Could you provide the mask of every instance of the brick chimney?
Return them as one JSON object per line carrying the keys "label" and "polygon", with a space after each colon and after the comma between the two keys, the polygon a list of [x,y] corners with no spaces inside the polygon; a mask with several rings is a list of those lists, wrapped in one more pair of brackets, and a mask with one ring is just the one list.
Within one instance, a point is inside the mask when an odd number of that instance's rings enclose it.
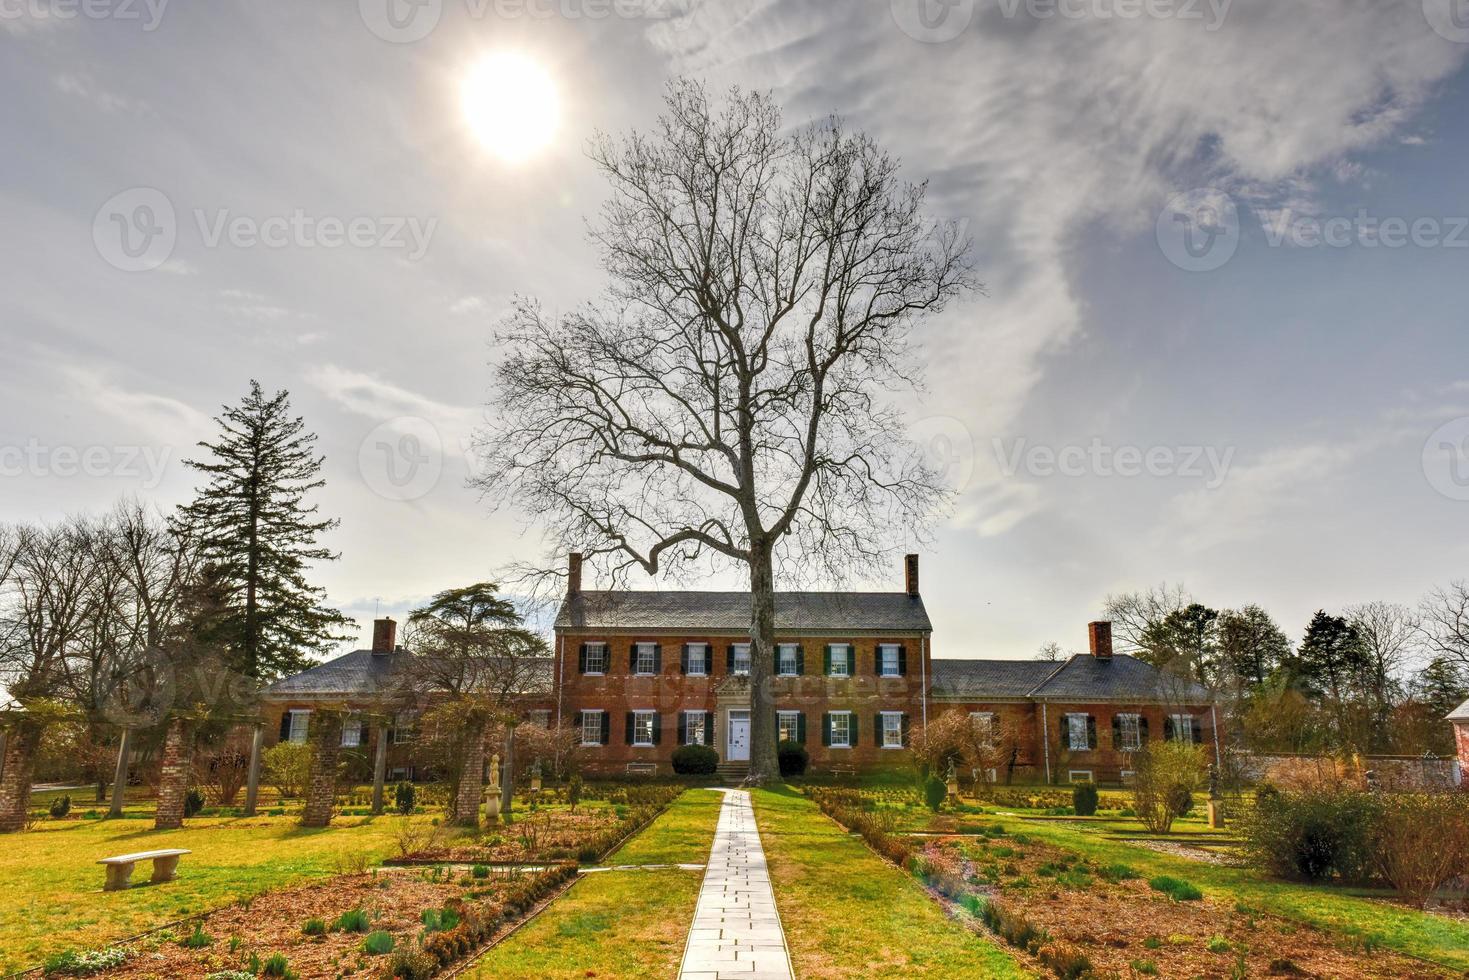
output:
{"label": "brick chimney", "polygon": [[569,553],[567,595],[575,595],[580,593],[582,589],[582,576],[583,554],[578,552]]}
{"label": "brick chimney", "polygon": [[396,622],[390,618],[381,618],[374,621],[372,650],[374,654],[392,653],[396,648]]}
{"label": "brick chimney", "polygon": [[1110,621],[1095,621],[1088,624],[1088,630],[1091,656],[1099,660],[1109,660],[1113,657],[1112,634],[1112,625]]}
{"label": "brick chimney", "polygon": [[905,592],[912,597],[917,597],[919,593],[919,554],[907,554],[905,558]]}

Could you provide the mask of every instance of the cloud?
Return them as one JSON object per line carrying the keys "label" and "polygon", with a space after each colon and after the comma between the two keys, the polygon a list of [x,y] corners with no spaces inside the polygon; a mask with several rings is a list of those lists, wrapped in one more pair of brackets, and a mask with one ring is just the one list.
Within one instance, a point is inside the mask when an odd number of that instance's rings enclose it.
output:
{"label": "cloud", "polygon": [[488,309],[488,305],[482,297],[476,296],[465,296],[452,304],[448,310],[453,314],[460,315],[485,313]]}
{"label": "cloud", "polygon": [[105,370],[72,365],[59,369],[70,390],[70,396],[91,403],[98,417],[120,420],[161,443],[172,445],[191,445],[211,431],[213,424],[208,416],[189,405],[171,397],[153,392],[127,389],[110,381]]}
{"label": "cloud", "polygon": [[329,364],[311,369],[307,374],[307,381],[344,409],[380,424],[391,423],[397,420],[426,419],[439,432],[446,449],[459,455],[467,455],[473,431],[482,416],[478,408],[453,405],[441,402],[365,373]]}
{"label": "cloud", "polygon": [[94,78],[84,73],[67,72],[57,75],[54,80],[57,89],[65,94],[86,100],[105,112],[111,113],[118,112],[141,113],[151,111],[147,103],[125,97],[112,90],[98,86]]}

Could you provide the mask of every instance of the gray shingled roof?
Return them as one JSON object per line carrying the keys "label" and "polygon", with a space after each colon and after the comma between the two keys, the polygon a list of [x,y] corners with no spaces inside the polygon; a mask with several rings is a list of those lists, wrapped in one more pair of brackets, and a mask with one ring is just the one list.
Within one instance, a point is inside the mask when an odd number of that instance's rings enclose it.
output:
{"label": "gray shingled roof", "polygon": [[1447,715],[1445,720],[1452,721],[1469,721],[1469,701],[1466,701]]}
{"label": "gray shingled roof", "polygon": [[1129,655],[1116,655],[1107,661],[1081,653],[1064,662],[1001,660],[933,660],[932,696],[939,699],[1038,698],[1065,700],[1126,701],[1207,703],[1213,700],[1209,692],[1195,682],[1166,673]]}
{"label": "gray shingled roof", "polygon": [[[703,633],[743,633],[749,630],[751,611],[749,592],[649,591],[618,591],[583,591],[563,602],[556,621],[557,629],[594,630],[688,630]],[[837,634],[860,632],[913,633],[933,630],[921,598],[900,593],[820,592],[776,592],[775,601],[777,631],[827,631]]]}
{"label": "gray shingled roof", "polygon": [[[394,685],[394,672],[409,665],[412,654],[402,649],[386,654],[375,654],[372,650],[364,649],[348,653],[271,684],[265,691],[266,698],[279,699],[318,697],[368,697],[391,689]],[[531,692],[550,692],[552,663],[548,657],[541,675]]]}

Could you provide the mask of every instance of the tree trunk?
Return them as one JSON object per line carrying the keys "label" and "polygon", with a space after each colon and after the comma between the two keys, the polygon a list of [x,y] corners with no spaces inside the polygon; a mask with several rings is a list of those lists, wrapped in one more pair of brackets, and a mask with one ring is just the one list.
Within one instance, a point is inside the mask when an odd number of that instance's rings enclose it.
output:
{"label": "tree trunk", "polygon": [[478,827],[480,806],[482,802],[486,728],[486,722],[475,722],[467,734],[463,763],[458,782],[458,792],[451,807],[450,820],[455,826]]}
{"label": "tree trunk", "polygon": [[183,825],[185,800],[189,787],[193,759],[194,739],[193,725],[184,719],[175,717],[169,723],[165,738],[155,820],[155,830],[178,829]]}
{"label": "tree trunk", "polygon": [[305,827],[328,827],[333,816],[337,770],[342,738],[344,716],[340,712],[323,710],[317,713],[313,720],[313,751],[306,802],[300,824]]}
{"label": "tree trunk", "polygon": [[246,796],[243,815],[249,817],[257,815],[258,799],[264,733],[264,725],[255,724],[252,734],[249,766],[247,775]]}
{"label": "tree trunk", "polygon": [[503,763],[501,791],[501,810],[502,818],[508,817],[511,812],[513,799],[514,777],[514,725],[507,725]]}
{"label": "tree trunk", "polygon": [[750,759],[747,782],[752,785],[762,785],[779,780],[776,738],[776,722],[771,681],[774,671],[775,618],[774,583],[771,551],[768,544],[752,544],[750,560],[752,613],[751,630],[750,716],[751,720]]}
{"label": "tree trunk", "polygon": [[11,832],[24,829],[28,819],[34,761],[42,733],[41,727],[23,723],[11,730],[5,741],[3,769],[0,773],[0,832]]}
{"label": "tree trunk", "polygon": [[122,817],[126,786],[129,778],[129,759],[132,741],[132,728],[123,728],[120,739],[117,759],[112,787],[111,803],[107,818]]}

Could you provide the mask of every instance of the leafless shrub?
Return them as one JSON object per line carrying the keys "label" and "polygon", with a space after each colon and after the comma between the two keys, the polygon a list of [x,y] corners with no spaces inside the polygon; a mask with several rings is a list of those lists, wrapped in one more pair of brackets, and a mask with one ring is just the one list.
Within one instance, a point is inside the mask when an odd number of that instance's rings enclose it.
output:
{"label": "leafless shrub", "polygon": [[1452,879],[1469,873],[1469,794],[1445,792],[1387,795],[1382,798],[1373,843],[1381,874],[1412,905],[1423,909],[1439,888]]}

